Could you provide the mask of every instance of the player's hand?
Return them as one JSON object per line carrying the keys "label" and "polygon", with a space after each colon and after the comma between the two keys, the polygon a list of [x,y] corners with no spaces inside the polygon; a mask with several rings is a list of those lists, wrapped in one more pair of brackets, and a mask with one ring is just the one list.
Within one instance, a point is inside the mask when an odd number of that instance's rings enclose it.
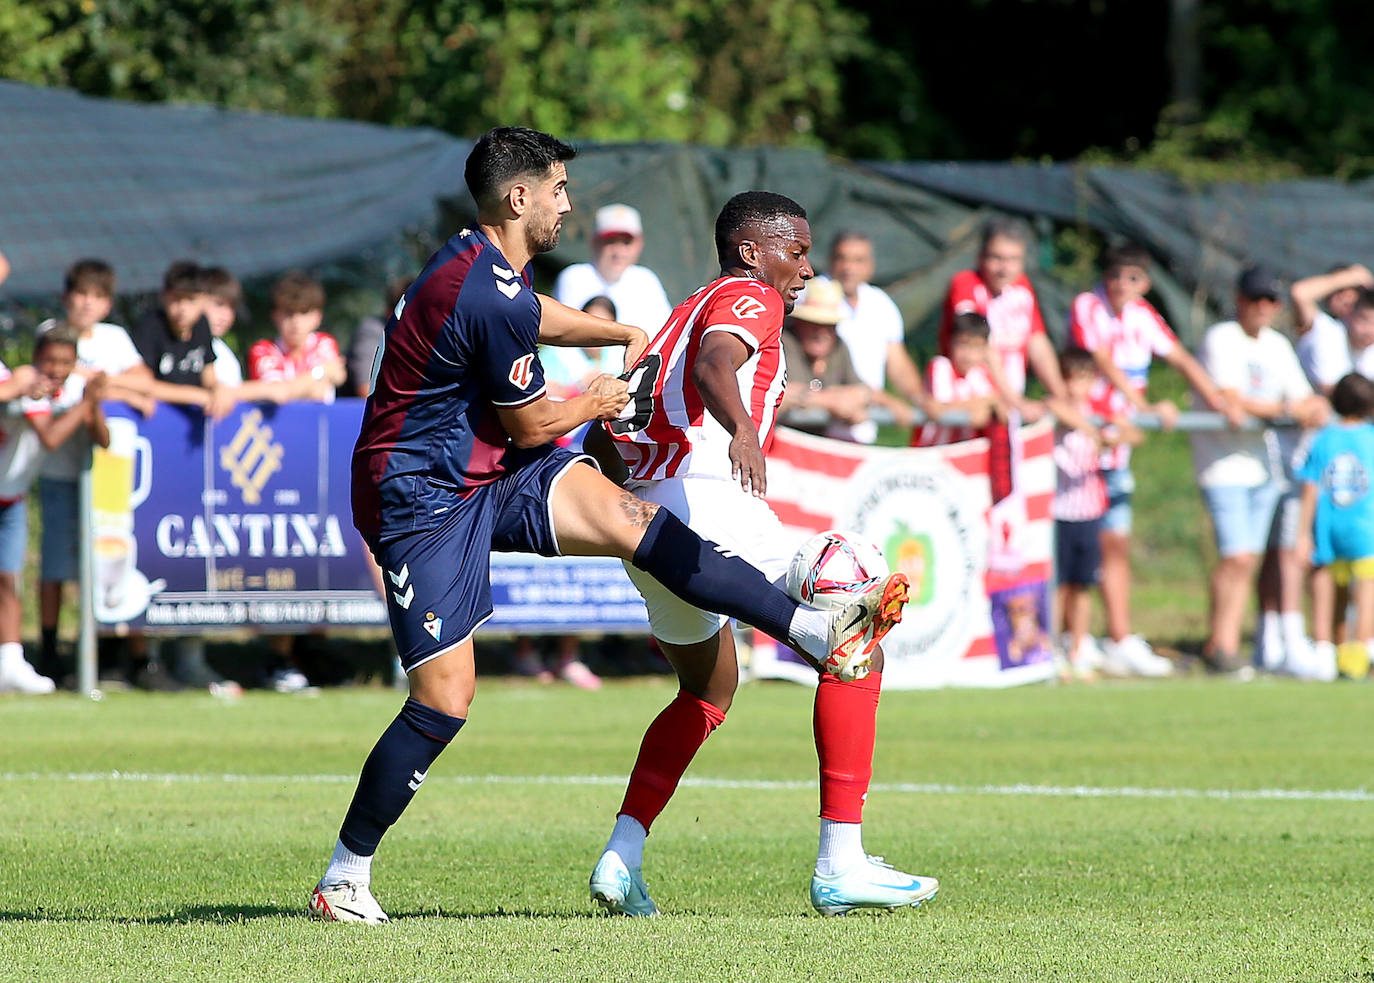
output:
{"label": "player's hand", "polygon": [[39,375],[35,368],[31,365],[19,365],[12,370],[11,377],[21,394],[30,398],[42,398],[50,394],[46,378]]}
{"label": "player's hand", "polygon": [[1047,411],[1045,403],[1040,401],[1021,399],[1018,408],[1023,424],[1032,424],[1042,419]]}
{"label": "player's hand", "polygon": [[205,413],[216,421],[223,419],[233,409],[237,402],[236,390],[227,386],[216,386],[215,388],[207,391]]}
{"label": "player's hand", "polygon": [[643,330],[636,327],[627,325],[626,328],[629,333],[625,343],[626,348],[624,356],[624,369],[628,371],[641,358],[649,343],[649,337]]}
{"label": "player's hand", "polygon": [[1153,405],[1151,409],[1160,421],[1161,428],[1166,431],[1172,431],[1177,423],[1179,411],[1175,403],[1169,400],[1161,400]]}
{"label": "player's hand", "polygon": [[751,428],[739,427],[730,443],[728,452],[731,462],[731,476],[739,481],[743,490],[757,498],[762,498],[766,492],[766,464],[757,436]]}
{"label": "player's hand", "polygon": [[613,376],[602,374],[592,379],[583,395],[591,402],[592,419],[601,420],[614,420],[629,401],[628,387],[625,381]]}

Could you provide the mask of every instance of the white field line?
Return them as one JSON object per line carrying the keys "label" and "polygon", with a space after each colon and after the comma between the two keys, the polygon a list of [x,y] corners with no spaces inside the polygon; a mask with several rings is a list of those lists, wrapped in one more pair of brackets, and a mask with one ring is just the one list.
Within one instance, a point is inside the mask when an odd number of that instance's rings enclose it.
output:
{"label": "white field line", "polygon": [[[1250,801],[1263,800],[1374,802],[1374,791],[1363,789],[1207,789],[1127,786],[1119,787],[1032,785],[966,785],[931,783],[872,783],[871,792],[944,795],[1075,798],[1194,799]],[[305,774],[301,775],[166,773],[112,771],[79,773],[47,772],[0,772],[0,782],[74,783],[223,784],[356,784],[357,775]],[[433,776],[425,784],[493,785],[624,786],[624,776]],[[809,790],[815,788],[815,781],[738,780],[688,777],[681,782],[681,786],[710,789],[767,790]]]}

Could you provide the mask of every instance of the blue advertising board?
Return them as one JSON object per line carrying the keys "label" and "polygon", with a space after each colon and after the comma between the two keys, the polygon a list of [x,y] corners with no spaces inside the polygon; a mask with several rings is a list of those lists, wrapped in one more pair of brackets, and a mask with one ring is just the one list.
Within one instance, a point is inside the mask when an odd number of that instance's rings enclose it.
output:
{"label": "blue advertising board", "polygon": [[[361,400],[343,398],[333,403],[244,404],[216,423],[196,411],[161,404],[146,420],[119,403],[106,403],[112,446],[95,452],[92,470],[93,599],[97,622],[104,634],[136,630],[177,634],[256,627],[282,632],[387,624],[376,568],[353,524],[349,497],[351,457],[363,410]],[[597,558],[544,558],[497,554],[491,562],[495,613],[485,630],[543,633],[647,631],[644,605],[617,561]]]}

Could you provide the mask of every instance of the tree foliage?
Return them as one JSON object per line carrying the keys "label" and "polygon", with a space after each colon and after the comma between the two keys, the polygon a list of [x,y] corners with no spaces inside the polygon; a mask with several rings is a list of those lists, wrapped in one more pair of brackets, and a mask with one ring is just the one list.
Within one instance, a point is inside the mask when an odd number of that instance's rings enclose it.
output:
{"label": "tree foliage", "polygon": [[1170,104],[1169,4],[1110,4],[1100,0],[976,0],[932,7],[891,0],[28,0],[0,0],[0,72],[11,78],[125,99],[205,101],[233,107],[437,127],[470,136],[498,123],[520,122],[579,139],[688,141],[710,144],[811,144],[856,157],[975,159],[1108,157],[1211,172],[1367,174],[1374,166],[1374,76],[1358,42],[1369,33],[1374,8],[1354,0],[1197,0],[1201,93],[1186,117]]}

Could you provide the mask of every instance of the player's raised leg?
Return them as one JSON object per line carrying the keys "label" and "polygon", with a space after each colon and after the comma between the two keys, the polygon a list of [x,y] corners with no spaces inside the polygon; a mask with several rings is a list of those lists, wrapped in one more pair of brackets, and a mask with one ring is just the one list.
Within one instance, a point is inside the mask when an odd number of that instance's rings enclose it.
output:
{"label": "player's raised leg", "polygon": [[907,599],[907,580],[902,574],[892,574],[845,607],[826,613],[798,603],[770,582],[760,571],[730,551],[697,535],[672,513],[617,487],[588,464],[578,464],[555,486],[550,503],[560,551],[566,555],[611,555],[628,561],[690,604],[744,621],[803,652],[826,671],[847,679],[864,675],[880,639],[898,622]]}

